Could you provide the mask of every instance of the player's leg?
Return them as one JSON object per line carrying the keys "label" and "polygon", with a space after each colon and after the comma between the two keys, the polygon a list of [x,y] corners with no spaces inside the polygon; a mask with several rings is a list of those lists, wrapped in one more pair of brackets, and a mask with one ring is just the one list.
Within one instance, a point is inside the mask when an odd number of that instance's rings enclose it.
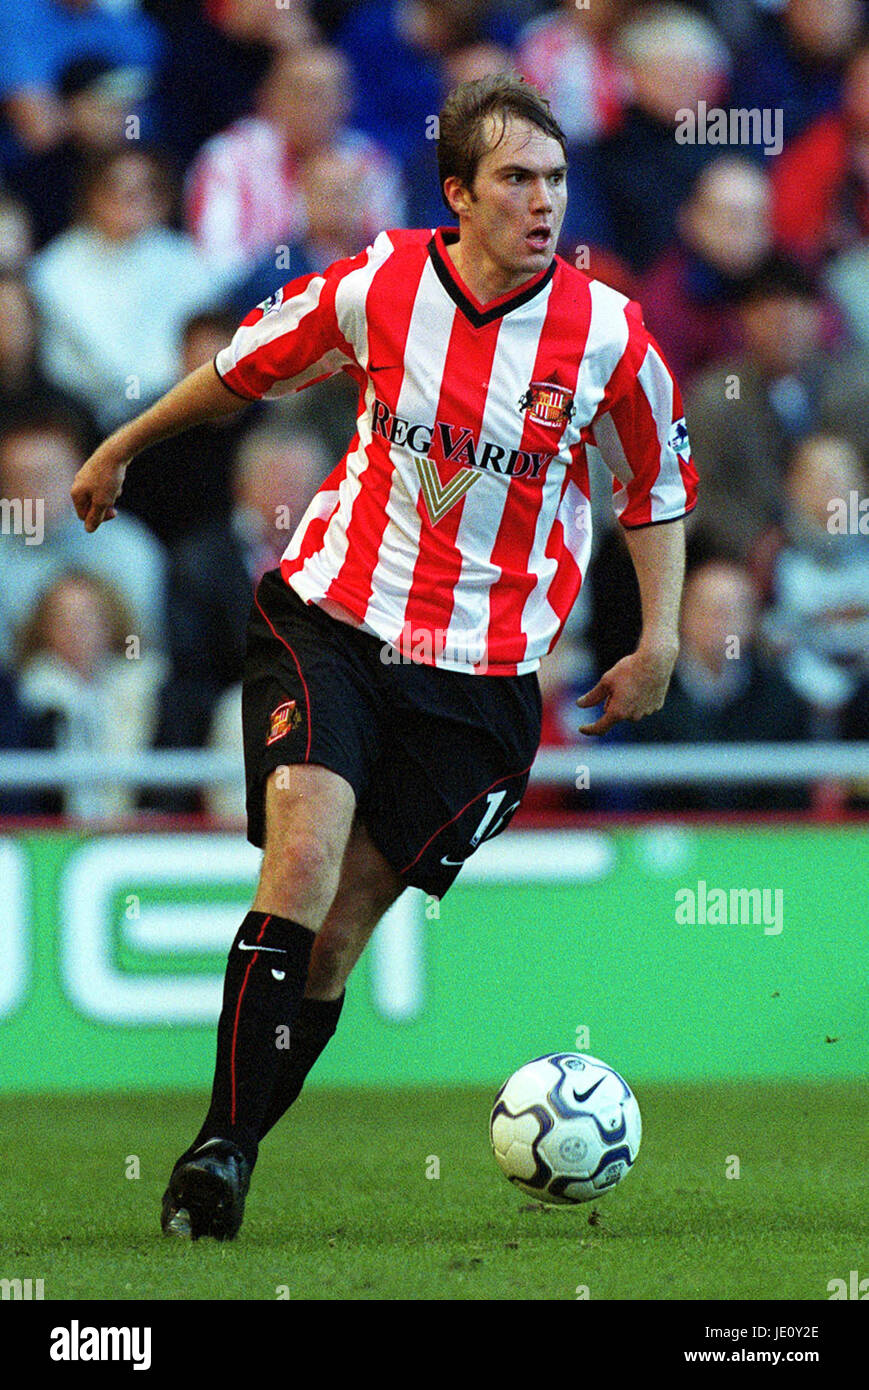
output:
{"label": "player's leg", "polygon": [[217,1055],[210,1108],[198,1135],[176,1164],[164,1202],[163,1227],[172,1233],[232,1237],[240,1225],[246,1191],[257,1154],[260,1130],[282,1054],[278,1044],[283,1029],[292,1027],[304,994],[313,944],[336,893],[355,809],[355,796],[347,781],[324,767],[309,765],[280,766],[269,778],[266,786],[264,859],[255,900],[230,949],[217,1037]]}
{"label": "player's leg", "polygon": [[363,821],[357,816],[346,848],[338,890],[312,948],[305,994],[291,1031],[289,1049],[283,1050],[269,1106],[260,1125],[260,1141],[296,1100],[308,1074],[335,1032],[342,1007],[346,982],[381,917],[404,890],[404,882],[372,842]]}
{"label": "player's leg", "polygon": [[208,1116],[192,1148],[176,1164],[164,1202],[163,1228],[185,1234],[178,1210],[189,1177],[198,1206],[186,1233],[231,1236],[237,1231],[264,1114],[270,1102],[276,1067],[286,1053],[278,1044],[295,1022],[304,991],[313,943],[335,896],[358,799],[381,748],[380,708],[369,678],[371,640],[306,603],[289,588],[278,571],[271,571],[258,584],[248,625],[242,706],[249,839],[265,851],[255,902],[230,952],[219,1028],[214,1087]]}
{"label": "player's leg", "polygon": [[321,766],[283,766],[269,777],[266,788],[264,857],[255,899],[230,951],[218,1035],[217,1058],[212,1103],[197,1142],[218,1136],[236,1143],[251,1164],[255,1161],[259,1130],[281,1054],[279,1029],[292,1028],[306,986],[312,948],[338,887],[342,864],[353,821],[355,798],[347,782]]}
{"label": "player's leg", "polygon": [[342,777],[322,766],[303,765],[282,765],[267,779],[265,808],[266,826],[263,860],[252,911],[303,921],[313,934],[319,932],[337,892],[354,825],[355,796],[352,788]]}
{"label": "player's leg", "polygon": [[313,947],[305,992],[307,998],[322,1001],[334,1001],[343,991],[347,980],[381,917],[404,890],[405,883],[372,841],[363,821],[357,816],[347,845],[337,892]]}

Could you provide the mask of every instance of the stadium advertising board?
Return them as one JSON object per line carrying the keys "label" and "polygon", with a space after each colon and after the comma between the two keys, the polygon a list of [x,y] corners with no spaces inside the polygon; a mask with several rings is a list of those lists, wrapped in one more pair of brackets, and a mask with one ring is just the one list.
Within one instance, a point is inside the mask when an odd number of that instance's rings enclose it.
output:
{"label": "stadium advertising board", "polygon": [[[487,1081],[508,1073],[518,1059],[568,1047],[611,1057],[638,1079],[663,1080],[739,1076],[824,1078],[858,1076],[867,1070],[865,909],[853,871],[866,842],[862,828],[696,827],[657,824],[609,831],[539,832],[513,830],[482,847],[442,903],[410,889],[383,920],[350,987],[344,1022],[311,1083],[445,1083]],[[91,834],[34,833],[0,839],[0,1088],[7,1090],[131,1088],[208,1085],[226,950],[249,903],[260,855],[237,834]]]}

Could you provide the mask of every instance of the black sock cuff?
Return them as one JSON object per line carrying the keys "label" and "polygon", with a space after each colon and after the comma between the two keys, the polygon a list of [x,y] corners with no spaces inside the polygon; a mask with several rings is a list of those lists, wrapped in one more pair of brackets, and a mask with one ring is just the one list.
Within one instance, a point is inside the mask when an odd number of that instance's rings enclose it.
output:
{"label": "black sock cuff", "polygon": [[331,1034],[335,1031],[345,1000],[345,990],[336,1000],[324,1000],[305,998],[302,1006],[308,1016],[324,1029],[328,1027]]}
{"label": "black sock cuff", "polygon": [[307,997],[303,998],[293,1025],[291,1037],[291,1047],[296,1049],[295,1056],[306,1055],[312,1050],[316,1057],[336,1031],[345,998],[345,992],[343,991],[336,1000],[321,1000]]}
{"label": "black sock cuff", "polygon": [[306,968],[316,936],[311,929],[298,922],[269,913],[252,910],[247,914],[233,944],[247,951],[254,945],[268,949],[285,951],[291,960]]}

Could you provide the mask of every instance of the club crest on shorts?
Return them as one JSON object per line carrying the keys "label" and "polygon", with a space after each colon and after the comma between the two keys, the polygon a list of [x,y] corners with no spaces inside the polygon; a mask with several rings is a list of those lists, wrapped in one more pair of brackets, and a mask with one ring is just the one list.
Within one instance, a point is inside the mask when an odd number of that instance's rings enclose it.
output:
{"label": "club crest on shorts", "polygon": [[297,707],[296,700],[289,700],[281,704],[271,713],[269,723],[269,733],[266,743],[267,747],[284,737],[298,726],[301,721],[301,712]]}
{"label": "club crest on shorts", "polygon": [[573,397],[568,389],[552,382],[532,382],[519,401],[519,406],[522,411],[529,411],[529,418],[540,424],[551,426],[564,426],[571,420],[575,409]]}

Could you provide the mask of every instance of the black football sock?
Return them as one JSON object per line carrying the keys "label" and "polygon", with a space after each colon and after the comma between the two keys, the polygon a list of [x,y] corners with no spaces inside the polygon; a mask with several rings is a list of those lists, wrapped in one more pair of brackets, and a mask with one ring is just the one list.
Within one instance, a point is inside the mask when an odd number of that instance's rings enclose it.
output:
{"label": "black football sock", "polygon": [[280,1053],[281,1058],[276,1075],[270,1102],[260,1124],[259,1141],[272,1128],[299,1096],[307,1076],[336,1030],[345,996],[344,991],[336,1000],[320,1000],[303,998],[290,1032],[289,1049]]}
{"label": "black football sock", "polygon": [[179,1163],[210,1138],[228,1139],[238,1146],[252,1165],[256,1160],[259,1132],[282,1058],[287,1054],[279,1048],[282,1026],[292,1027],[303,997],[315,934],[302,924],[270,914],[251,910],[247,915],[229,951],[217,1037],[217,1054],[211,1104],[199,1134]]}

